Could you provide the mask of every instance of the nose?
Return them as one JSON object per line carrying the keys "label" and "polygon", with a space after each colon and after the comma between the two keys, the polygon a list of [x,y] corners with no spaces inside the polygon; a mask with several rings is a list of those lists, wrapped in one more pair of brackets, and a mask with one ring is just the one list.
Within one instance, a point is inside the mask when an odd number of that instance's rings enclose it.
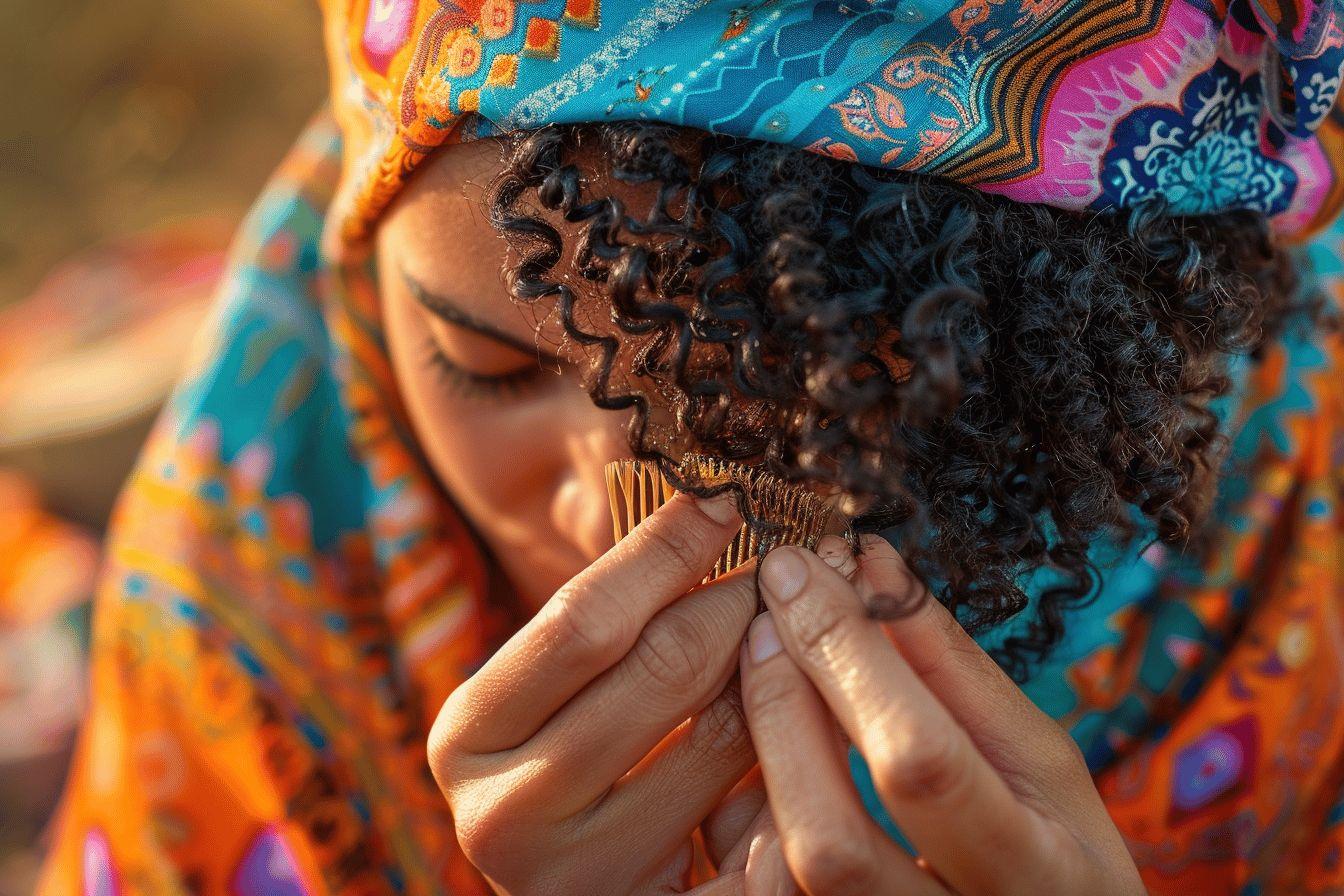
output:
{"label": "nose", "polygon": [[630,455],[626,433],[627,413],[600,410],[589,403],[582,411],[584,424],[567,428],[557,449],[561,466],[552,512],[555,531],[565,533],[590,562],[612,546],[614,539],[612,519],[604,472],[607,463]]}

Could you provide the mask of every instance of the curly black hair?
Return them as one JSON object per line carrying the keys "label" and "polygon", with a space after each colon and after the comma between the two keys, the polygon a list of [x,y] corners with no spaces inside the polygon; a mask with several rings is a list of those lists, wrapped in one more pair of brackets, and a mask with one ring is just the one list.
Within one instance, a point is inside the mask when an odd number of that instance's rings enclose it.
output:
{"label": "curly black hair", "polygon": [[1147,531],[1167,543],[1188,547],[1211,500],[1222,441],[1209,400],[1229,389],[1228,357],[1258,351],[1293,310],[1305,306],[1290,254],[1273,240],[1263,215],[1243,211],[1204,217],[1172,217],[1159,202],[1114,215],[1020,204],[936,178],[879,170],[797,149],[643,122],[548,127],[509,137],[503,167],[486,196],[491,222],[511,243],[506,282],[515,299],[559,309],[566,334],[592,359],[585,385],[598,407],[631,411],[630,449],[675,478],[675,462],[688,447],[767,464],[777,476],[831,485],[852,505],[859,531],[896,530],[907,561],[970,631],[1004,621],[1028,607],[1022,574],[1046,566],[1060,573],[1020,635],[1003,644],[995,658],[1020,680],[1061,636],[1063,611],[1092,597],[1098,574],[1087,559],[1089,542],[1109,529],[1130,540]]}

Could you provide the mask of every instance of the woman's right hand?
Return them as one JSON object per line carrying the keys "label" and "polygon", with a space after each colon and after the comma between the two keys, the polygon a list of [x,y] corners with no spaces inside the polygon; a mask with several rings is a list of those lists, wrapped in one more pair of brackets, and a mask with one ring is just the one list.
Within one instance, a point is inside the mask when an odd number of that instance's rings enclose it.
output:
{"label": "woman's right hand", "polygon": [[[750,568],[696,588],[742,524],[730,495],[701,501],[680,493],[562,589],[472,677],[452,693],[440,712],[428,741],[431,768],[453,812],[458,839],[467,856],[499,892],[511,894],[638,894],[684,892],[692,858],[691,834],[755,763],[734,677],[743,635],[755,612],[757,599]],[[740,871],[696,888],[697,896],[741,891]]]}

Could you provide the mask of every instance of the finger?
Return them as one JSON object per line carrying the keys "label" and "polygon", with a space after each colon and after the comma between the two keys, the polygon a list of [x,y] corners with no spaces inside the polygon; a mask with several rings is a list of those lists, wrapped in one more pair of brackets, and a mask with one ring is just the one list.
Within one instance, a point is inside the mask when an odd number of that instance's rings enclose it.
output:
{"label": "finger", "polygon": [[[750,824],[718,867],[721,873],[746,871],[745,896],[795,896],[800,892],[789,871],[783,855],[779,837],[768,804],[762,803]],[[763,783],[759,794],[764,797]]]}
{"label": "finger", "polygon": [[739,871],[721,875],[688,891],[686,896],[740,896],[745,893],[746,875],[744,871]]}
{"label": "finger", "polygon": [[778,833],[773,824],[769,824],[751,838],[747,860],[745,896],[795,896],[801,892],[794,880],[786,862]]}
{"label": "finger", "polygon": [[[737,838],[724,850],[724,854],[714,861],[716,868],[721,872],[744,870],[748,863],[752,842],[768,829],[773,831],[773,822],[765,796],[764,783],[760,780],[759,789],[761,801],[759,806],[738,832]],[[759,778],[759,769],[755,769],[755,777]]]}
{"label": "finger", "polygon": [[888,541],[876,535],[864,535],[854,583],[862,598],[885,595],[913,611],[882,623],[882,628],[913,670],[964,729],[992,765],[1008,776],[1019,796],[1045,802],[1072,789],[1059,786],[1061,776],[1086,775],[1085,766],[1073,740],[1052,718],[1040,711],[991,657],[973,640],[943,605],[935,600]]}
{"label": "finger", "polygon": [[[710,705],[680,726],[590,809],[589,836],[606,841],[626,840],[635,833],[639,838],[638,850],[651,854],[663,854],[688,837],[756,764],[742,708],[739,686],[734,681]],[[638,831],[632,831],[631,819],[638,819]],[[707,843],[706,853],[712,861],[716,860]]]}
{"label": "finger", "polygon": [[816,552],[819,557],[841,575],[847,579],[851,578],[859,569],[859,559],[855,555],[848,541],[836,535],[825,535],[817,542]]}
{"label": "finger", "polygon": [[431,741],[432,751],[477,754],[512,749],[532,736],[568,699],[628,653],[651,616],[699,583],[742,524],[730,494],[702,501],[679,493],[564,587],[469,680],[453,692],[439,716]]}
{"label": "finger", "polygon": [[[647,625],[626,657],[601,675],[560,710],[521,750],[537,759],[548,777],[565,782],[565,799],[550,806],[551,811],[576,812],[598,800],[683,722],[709,705],[736,671],[738,649],[757,604],[752,568],[744,568],[696,590],[658,613]],[[693,726],[673,740],[663,760],[687,776],[673,782],[676,788],[703,788],[695,794],[702,799],[714,799],[689,824],[692,829],[752,765],[748,738],[737,743],[704,726]],[[726,754],[730,746],[734,750],[719,763],[736,774],[727,781],[697,773],[693,764],[715,750]],[[664,780],[658,764],[619,789],[637,793]],[[731,723],[732,708],[720,714],[722,722]]]}
{"label": "finger", "polygon": [[[1003,774],[1018,797],[1046,810],[1043,814],[1071,820],[1068,825],[1097,849],[1124,857],[1128,852],[1112,824],[1082,755],[1072,737],[1029,698],[957,622],[951,613],[925,591],[911,593],[917,602],[915,612],[882,624],[885,632],[923,681],[964,727],[983,755]],[[855,578],[860,593],[894,592],[904,601],[899,588],[925,588],[893,547],[878,535],[865,535],[859,573]],[[1081,819],[1095,819],[1096,825],[1089,825]]]}
{"label": "finger", "polygon": [[[753,767],[729,792],[720,804],[710,812],[701,825],[707,855],[717,868],[724,869],[727,858],[744,840],[759,821],[766,802],[764,784],[758,767]],[[737,691],[738,708],[741,709],[740,684],[733,686]],[[745,863],[746,854],[744,845],[740,859]],[[745,725],[745,716],[739,717]]]}
{"label": "finger", "polygon": [[[870,620],[856,590],[811,551],[780,547],[763,559],[760,579],[765,600],[777,621],[780,641],[818,691],[868,762],[879,798],[921,853],[957,891],[973,893],[1001,892],[1003,879],[1038,876],[1049,863],[1041,848],[1055,837],[1039,815],[1022,804],[952,716],[910,667],[879,626]],[[768,785],[771,780],[761,745],[757,743]]]}
{"label": "finger", "polygon": [[865,811],[852,782],[830,713],[805,675],[782,648],[770,613],[764,613],[753,622],[742,662],[743,697],[752,737],[768,792],[769,804],[792,878],[809,894],[938,894],[941,890],[915,866],[913,859],[879,830]]}

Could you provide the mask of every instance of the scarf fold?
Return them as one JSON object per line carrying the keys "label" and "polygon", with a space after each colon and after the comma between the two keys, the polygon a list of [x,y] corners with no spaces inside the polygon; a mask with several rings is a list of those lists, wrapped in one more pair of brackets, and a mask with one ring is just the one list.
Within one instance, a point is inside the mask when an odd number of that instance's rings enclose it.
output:
{"label": "scarf fold", "polygon": [[[427,770],[424,748],[429,722],[441,702],[521,621],[487,604],[483,558],[411,439],[383,345],[376,292],[367,267],[333,267],[317,248],[339,172],[340,139],[332,120],[322,116],[307,132],[259,200],[235,246],[229,274],[187,376],[163,416],[118,507],[95,612],[91,703],[39,894],[487,894],[489,889],[457,850],[449,813]],[[1072,732],[1088,757],[1105,800],[1153,893],[1325,894],[1344,888],[1344,655],[1341,491],[1344,466],[1344,350],[1337,336],[1290,332],[1248,375],[1230,429],[1234,450],[1219,505],[1216,547],[1201,568],[1156,549],[1105,561],[1105,591],[1097,603],[1069,619],[1067,641],[1025,689]],[[1331,297],[1344,300],[1344,226],[1310,246]]]}

